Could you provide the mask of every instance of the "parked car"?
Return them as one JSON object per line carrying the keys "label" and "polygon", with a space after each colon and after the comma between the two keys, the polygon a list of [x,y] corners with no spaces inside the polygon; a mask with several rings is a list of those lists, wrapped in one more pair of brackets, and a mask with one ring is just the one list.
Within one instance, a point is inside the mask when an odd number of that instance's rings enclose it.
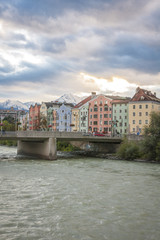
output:
{"label": "parked car", "polygon": [[92,133],[88,132],[84,132],[83,135],[84,136],[92,136]]}
{"label": "parked car", "polygon": [[97,132],[93,133],[93,136],[105,136],[105,134]]}

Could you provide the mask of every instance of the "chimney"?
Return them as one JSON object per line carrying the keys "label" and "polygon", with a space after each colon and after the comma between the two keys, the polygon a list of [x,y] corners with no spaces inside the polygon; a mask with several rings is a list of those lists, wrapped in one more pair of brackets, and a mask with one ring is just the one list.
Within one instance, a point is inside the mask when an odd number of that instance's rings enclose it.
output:
{"label": "chimney", "polygon": [[136,89],[136,93],[138,93],[140,89],[140,87],[137,87]]}
{"label": "chimney", "polygon": [[92,99],[96,96],[96,92],[92,92],[91,95],[92,93]]}

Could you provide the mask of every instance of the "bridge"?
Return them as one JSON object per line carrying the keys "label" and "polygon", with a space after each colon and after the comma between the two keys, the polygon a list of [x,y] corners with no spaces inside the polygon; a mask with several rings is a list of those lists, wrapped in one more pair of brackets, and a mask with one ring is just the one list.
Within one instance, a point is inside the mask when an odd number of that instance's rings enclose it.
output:
{"label": "bridge", "polygon": [[67,141],[72,142],[78,141],[81,142],[85,142],[89,145],[87,146],[92,146],[92,149],[96,149],[98,148],[101,152],[103,148],[104,149],[108,148],[114,152],[116,146],[121,143],[122,139],[122,138],[118,137],[96,136],[87,136],[80,132],[69,132],[35,131],[17,131],[13,132],[1,132],[0,136],[0,140],[16,140],[18,141],[17,150],[17,154],[30,155],[36,156],[41,158],[46,159],[52,160],[57,159],[57,150],[56,141],[59,140]]}

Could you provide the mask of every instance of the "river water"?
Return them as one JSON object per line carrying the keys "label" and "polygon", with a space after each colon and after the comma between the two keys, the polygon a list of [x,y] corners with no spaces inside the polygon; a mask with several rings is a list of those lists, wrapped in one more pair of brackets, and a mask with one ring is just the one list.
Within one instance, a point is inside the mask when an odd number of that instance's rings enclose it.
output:
{"label": "river water", "polygon": [[1,147],[0,148],[0,239],[3,240],[70,240],[101,240],[105,239],[112,240],[160,240],[160,164],[156,164],[137,162],[108,160],[97,158],[61,158],[56,161],[51,161],[37,160],[30,158],[16,158],[16,148]]}

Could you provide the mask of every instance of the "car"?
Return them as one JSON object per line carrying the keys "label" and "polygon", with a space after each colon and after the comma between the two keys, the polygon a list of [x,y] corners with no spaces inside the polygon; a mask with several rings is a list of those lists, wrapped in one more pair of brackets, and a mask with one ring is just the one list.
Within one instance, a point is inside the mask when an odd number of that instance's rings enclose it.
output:
{"label": "car", "polygon": [[93,136],[105,136],[105,134],[97,132],[93,133]]}
{"label": "car", "polygon": [[88,132],[84,132],[83,135],[84,136],[92,136],[92,133]]}

